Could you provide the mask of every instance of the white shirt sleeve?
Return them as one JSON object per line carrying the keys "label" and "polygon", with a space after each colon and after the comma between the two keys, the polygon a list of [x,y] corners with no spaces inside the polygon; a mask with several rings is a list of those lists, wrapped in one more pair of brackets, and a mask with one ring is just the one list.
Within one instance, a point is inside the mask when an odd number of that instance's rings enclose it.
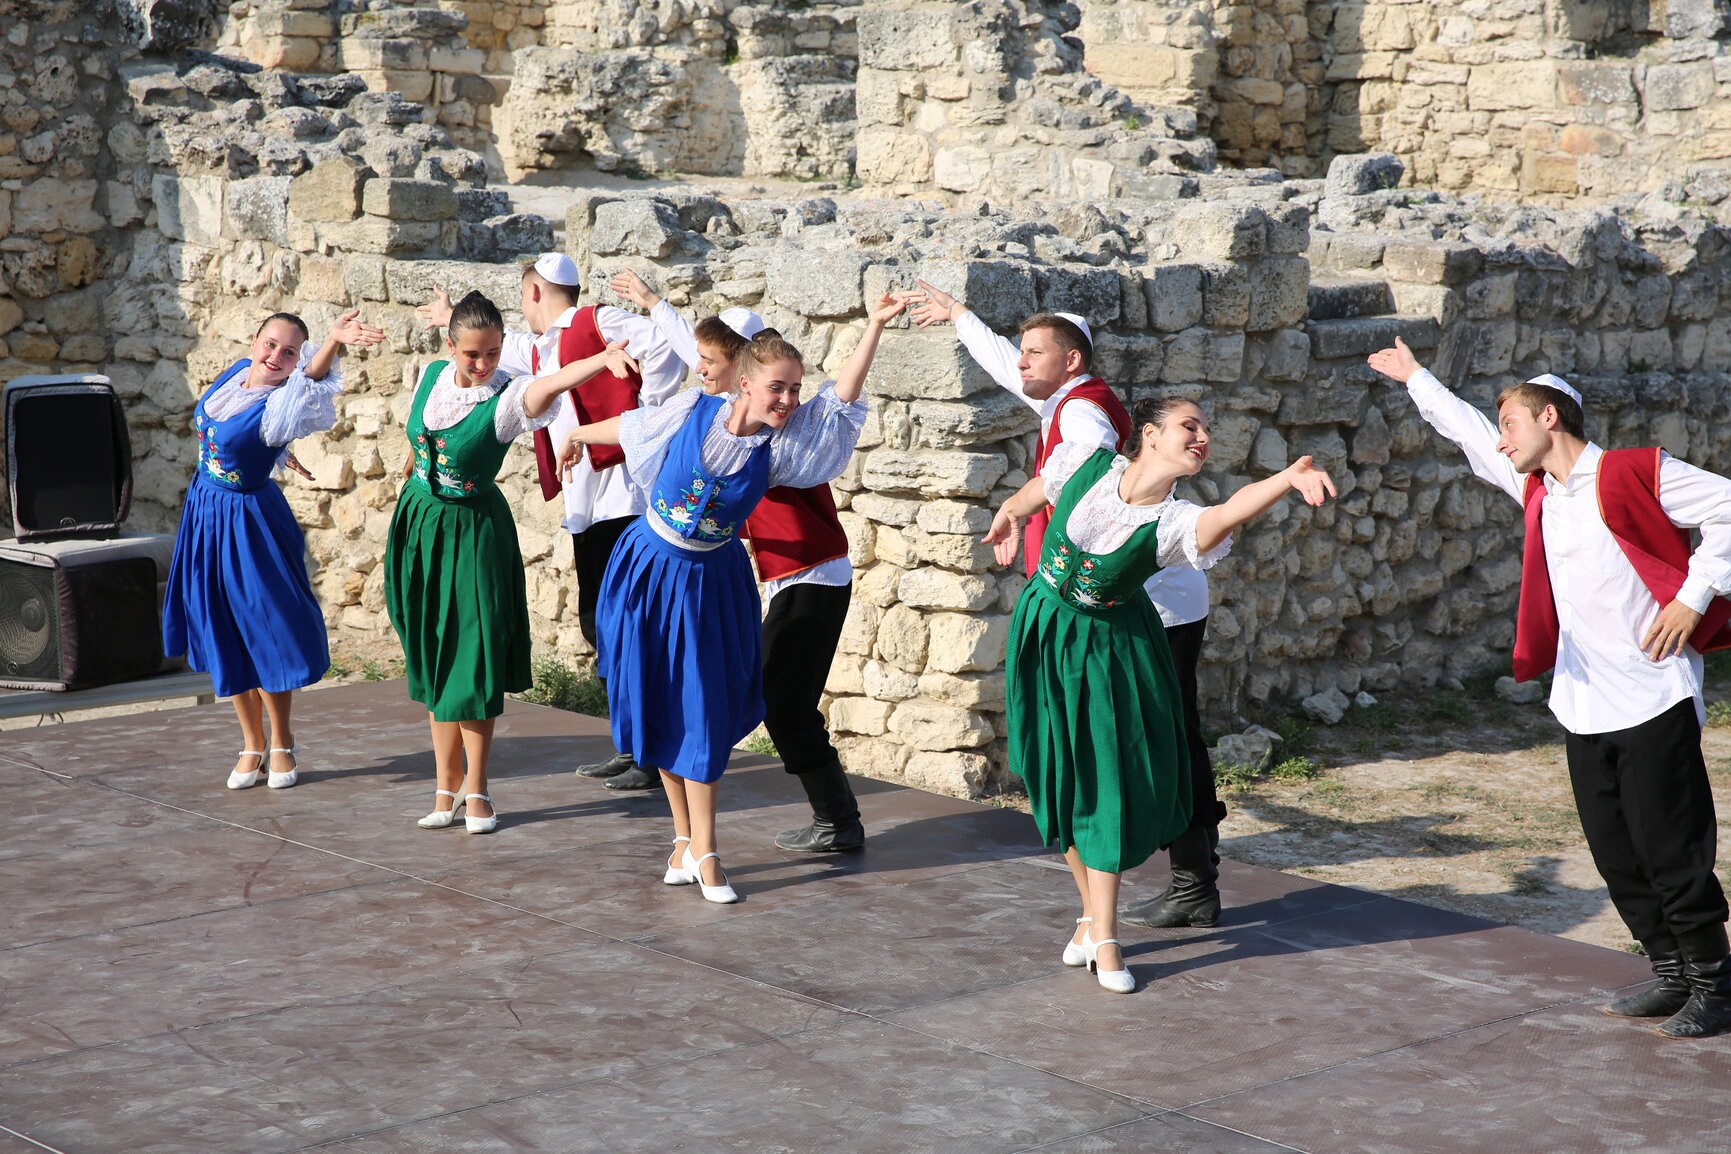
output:
{"label": "white shirt sleeve", "polygon": [[674,353],[687,367],[694,370],[698,367],[699,353],[693,325],[665,300],[660,300],[651,311],[649,317]]}
{"label": "white shirt sleeve", "polygon": [[999,385],[1017,396],[1037,412],[1041,409],[1042,402],[1027,397],[1024,391],[1019,367],[1020,353],[1017,345],[992,331],[976,314],[968,309],[954,323],[956,333],[971,356]]}
{"label": "white shirt sleeve", "polygon": [[1094,403],[1079,398],[1064,404],[1059,419],[1061,442],[1060,448],[1065,444],[1076,443],[1116,450],[1119,434],[1103,410]]}
{"label": "white shirt sleeve", "polygon": [[1499,435],[1496,425],[1481,412],[1449,390],[1428,370],[1421,368],[1407,382],[1408,392],[1422,416],[1441,434],[1462,449],[1476,475],[1501,489],[1518,501],[1523,501],[1526,480],[1507,458],[1495,451]]}
{"label": "white shirt sleeve", "polygon": [[1197,548],[1197,521],[1206,508],[1187,501],[1173,499],[1167,502],[1160,518],[1156,531],[1160,565],[1167,567],[1179,567],[1202,570],[1210,568],[1230,552],[1232,544],[1230,535],[1209,551],[1202,553]]}
{"label": "white shirt sleeve", "polygon": [[843,402],[835,394],[833,382],[826,382],[811,401],[801,403],[789,418],[787,426],[773,437],[771,445],[770,485],[806,488],[831,480],[844,470],[859,438],[869,408],[863,393],[853,402]]}
{"label": "white shirt sleeve", "polygon": [[1066,439],[1051,452],[1040,475],[1046,500],[1051,505],[1056,505],[1066,483],[1089,458],[1103,446],[1082,441],[1073,441]]}
{"label": "white shirt sleeve", "polygon": [[1659,494],[1661,507],[1674,525],[1700,531],[1700,542],[1689,559],[1688,574],[1676,598],[1698,613],[1705,611],[1713,597],[1731,595],[1731,480],[1665,455],[1661,456]]}
{"label": "white shirt sleeve", "polygon": [[542,428],[551,423],[557,411],[558,398],[538,417],[531,417],[525,412],[524,401],[527,389],[534,381],[534,377],[526,374],[517,377],[506,387],[494,411],[494,426],[496,439],[502,444],[508,444],[524,433]]}
{"label": "white shirt sleeve", "polygon": [[689,416],[702,394],[700,390],[692,389],[679,394],[663,404],[629,410],[621,415],[620,444],[625,456],[625,467],[633,484],[646,491],[654,484],[671,441]]}
{"label": "white shirt sleeve", "polygon": [[507,331],[504,337],[498,368],[513,377],[527,376],[535,372],[533,351],[537,340],[533,334],[525,332]]}
{"label": "white shirt sleeve", "polygon": [[664,403],[678,391],[685,373],[685,365],[658,325],[649,318],[611,306],[599,306],[594,313],[602,338],[610,343],[624,339],[627,343],[625,351],[638,363],[642,382],[640,401],[645,406],[656,406]]}
{"label": "white shirt sleeve", "polygon": [[334,358],[326,377],[316,381],[307,376],[305,368],[319,347],[309,340],[303,343],[296,368],[285,381],[265,398],[259,433],[266,445],[283,448],[296,439],[331,428],[336,422],[335,397],[342,389],[343,379],[339,358]]}

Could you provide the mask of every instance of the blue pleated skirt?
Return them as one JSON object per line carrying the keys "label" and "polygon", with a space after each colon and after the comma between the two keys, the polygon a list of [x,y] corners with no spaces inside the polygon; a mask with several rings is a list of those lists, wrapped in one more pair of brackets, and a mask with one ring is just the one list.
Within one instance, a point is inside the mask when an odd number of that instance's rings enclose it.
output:
{"label": "blue pleated skirt", "polygon": [[644,766],[663,769],[692,781],[713,782],[721,776],[734,747],[764,719],[761,660],[761,613],[759,597],[745,549],[737,539],[708,551],[685,550],[664,540],[640,517],[622,534],[606,569],[597,609],[598,670],[606,682],[614,744]]}
{"label": "blue pleated skirt", "polygon": [[171,655],[185,654],[190,668],[210,673],[218,695],[231,696],[254,689],[282,693],[317,682],[331,665],[323,615],[308,578],[304,562],[305,538],[281,490],[272,482],[250,491],[228,490],[195,478],[187,492],[168,578],[162,617],[164,651]]}

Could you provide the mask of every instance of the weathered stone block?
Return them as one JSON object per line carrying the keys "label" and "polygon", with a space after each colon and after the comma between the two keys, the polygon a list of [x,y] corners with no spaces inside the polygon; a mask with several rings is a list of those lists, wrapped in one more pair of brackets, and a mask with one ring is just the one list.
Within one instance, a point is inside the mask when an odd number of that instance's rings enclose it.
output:
{"label": "weathered stone block", "polygon": [[356,252],[386,255],[429,252],[452,256],[457,248],[457,225],[455,221],[408,221],[368,215],[352,221],[327,223],[317,226],[320,243]]}
{"label": "weathered stone block", "polygon": [[838,697],[830,703],[828,719],[831,727],[839,732],[872,735],[881,735],[887,731],[889,718],[895,707],[894,703],[863,697]]}
{"label": "weathered stone block", "polygon": [[[20,235],[44,235],[56,233],[88,234],[103,229],[109,223],[93,208],[99,182],[92,180],[71,180],[47,177],[28,180],[10,196],[11,232]],[[208,199],[213,187],[220,187],[220,178],[189,178],[199,182],[181,193],[172,178],[156,177],[167,191],[167,199],[175,202],[168,211],[177,223],[179,219],[180,200],[183,196],[189,201],[187,208],[201,237],[212,223],[208,211]],[[221,226],[220,199],[218,195],[214,224],[218,232]]]}
{"label": "weathered stone block", "polygon": [[1250,279],[1251,292],[1245,328],[1250,332],[1262,332],[1301,322],[1306,317],[1310,268],[1308,260],[1298,256],[1277,257],[1266,256],[1253,267]]}
{"label": "weathered stone block", "polygon": [[593,225],[588,238],[589,251],[595,255],[635,254],[657,259],[667,256],[680,244],[686,233],[673,207],[655,199],[634,198],[599,203],[593,206]]}
{"label": "weathered stone block", "polygon": [[894,9],[870,7],[861,9],[857,23],[859,69],[882,69],[896,71],[953,69],[959,63],[959,48],[955,36],[954,4],[924,4],[913,8]]}
{"label": "weathered stone block", "polygon": [[1517,62],[1480,64],[1472,67],[1467,82],[1468,107],[1474,110],[1540,109],[1553,107],[1557,102],[1557,62],[1544,58]]}
{"label": "weathered stone block", "polygon": [[902,572],[896,588],[897,597],[904,604],[915,608],[936,610],[979,611],[992,606],[997,600],[996,582],[992,576],[980,574],[961,574],[935,568],[922,568]]}
{"label": "weathered stone block", "polygon": [[[221,177],[178,177],[158,175],[152,178],[152,197],[158,211],[158,227],[165,236],[207,246],[219,243],[222,235],[224,188]],[[15,199],[14,214],[16,222],[19,201]]]}
{"label": "weathered stone block", "polygon": [[954,500],[907,502],[915,506],[915,518],[920,529],[929,533],[947,533],[980,536],[987,532],[992,520],[992,511],[985,506]]}
{"label": "weathered stone block", "polygon": [[992,788],[992,763],[986,755],[972,752],[929,751],[912,753],[902,767],[902,778],[910,785],[916,788],[963,797],[978,797],[986,795]]}
{"label": "weathered stone block", "polygon": [[1280,255],[1302,255],[1308,251],[1311,241],[1309,209],[1304,205],[1291,201],[1267,207],[1265,211],[1267,218],[1265,248],[1265,253]]}
{"label": "weathered stone block", "polygon": [[1033,269],[1027,262],[1012,260],[938,260],[926,261],[919,269],[921,278],[956,297],[997,333],[1013,334],[1023,319],[1040,310]]}
{"label": "weathered stone block", "polygon": [[1261,255],[1267,242],[1267,218],[1260,206],[1242,202],[1225,201],[1186,205],[1177,216],[1171,235],[1183,255],[1193,259],[1220,261],[1244,260]]}
{"label": "weathered stone block", "polygon": [[1059,267],[1036,267],[1034,274],[1038,290],[1040,310],[1050,312],[1070,312],[1084,317],[1092,327],[1104,327],[1116,321],[1119,315],[1120,297],[1117,272],[1109,269]]}
{"label": "weathered stone block", "polygon": [[992,727],[983,715],[963,708],[948,706],[916,698],[897,705],[889,720],[889,731],[914,749],[932,751],[976,748],[989,743],[996,735]]}
{"label": "weathered stone block", "polygon": [[1328,321],[1313,321],[1309,325],[1313,358],[1320,360],[1366,357],[1371,353],[1393,345],[1394,337],[1398,335],[1415,349],[1436,347],[1440,329],[1434,318],[1407,318],[1379,317]]}
{"label": "weathered stone block", "polygon": [[973,361],[951,330],[938,328],[925,330],[889,330],[883,335],[868,378],[866,392],[882,398],[948,400],[968,397],[997,388],[991,377]]}
{"label": "weathered stone block", "polygon": [[1636,99],[1632,68],[1629,64],[1611,61],[1567,61],[1559,64],[1557,71],[1557,90],[1560,100],[1567,105],[1580,106],[1596,104],[1619,106],[1632,105]]}
{"label": "weathered stone block", "polygon": [[915,429],[915,443],[925,448],[946,449],[995,441],[1038,431],[1039,417],[1034,409],[1006,390],[997,389],[963,402],[916,400],[911,404],[910,413]]}
{"label": "weathered stone block", "polygon": [[840,317],[859,312],[864,308],[863,273],[869,259],[855,252],[831,250],[778,252],[765,263],[768,298],[792,312],[811,317]]}
{"label": "weathered stone block", "polygon": [[443,221],[455,219],[457,206],[455,192],[450,185],[435,181],[377,177],[366,182],[363,188],[362,208],[369,215],[391,218],[396,221]]}
{"label": "weathered stone block", "polygon": [[361,213],[361,189],[368,170],[361,164],[345,155],[320,162],[304,173],[294,178],[288,189],[288,213],[303,221],[324,222],[342,222],[354,220]]}
{"label": "weathered stone block", "polygon": [[1645,108],[1651,111],[1679,111],[1703,107],[1712,100],[1716,88],[1711,60],[1700,60],[1682,64],[1653,64],[1646,69],[1642,95]]}
{"label": "weathered stone block", "polygon": [[1156,329],[1166,332],[1178,332],[1200,323],[1203,315],[1203,270],[1201,266],[1184,264],[1160,264],[1148,270],[1145,283],[1151,322]]}
{"label": "weathered stone block", "polygon": [[229,223],[240,238],[268,241],[281,247],[288,247],[288,194],[292,178],[284,177],[262,176],[232,182],[227,185],[227,208]]}
{"label": "weathered stone block", "polygon": [[347,36],[338,39],[339,61],[345,71],[362,72],[387,70],[406,71],[425,71],[429,62],[427,46],[418,40],[403,38],[366,38]]}
{"label": "weathered stone block", "polygon": [[1097,332],[1091,371],[1121,391],[1139,384],[1152,384],[1159,381],[1164,364],[1164,342],[1157,336],[1121,336]]}
{"label": "weathered stone block", "polygon": [[1221,328],[1243,327],[1249,315],[1251,296],[1248,266],[1234,262],[1221,262],[1203,265],[1202,320],[1205,325]]}
{"label": "weathered stone block", "polygon": [[[425,260],[385,260],[381,267],[382,280],[391,300],[412,307],[433,300],[435,287],[443,287],[455,301],[470,291],[478,290],[502,307],[511,308],[519,300],[523,267],[516,263],[497,265],[457,261]],[[355,260],[350,258],[350,288],[354,291]],[[357,296],[374,300],[368,292],[356,292]]]}
{"label": "weathered stone block", "polygon": [[1219,384],[1236,382],[1242,377],[1246,340],[1243,333],[1211,334],[1204,366],[1204,380]]}
{"label": "weathered stone block", "polygon": [[1263,379],[1274,382],[1287,382],[1301,380],[1309,370],[1311,341],[1307,333],[1294,329],[1283,329],[1269,335],[1264,341]]}
{"label": "weathered stone block", "polygon": [[1356,196],[1398,187],[1405,171],[1404,164],[1393,153],[1367,153],[1363,154],[1335,156],[1330,165],[1324,191],[1325,197]]}
{"label": "weathered stone block", "polygon": [[1383,253],[1383,270],[1389,279],[1432,284],[1456,284],[1470,280],[1483,268],[1483,250],[1467,244],[1393,242],[1385,246]]}
{"label": "weathered stone block", "polygon": [[1007,469],[1007,463],[1002,454],[931,450],[912,452],[877,449],[866,455],[861,477],[868,488],[898,492],[913,492],[938,497],[984,497]]}
{"label": "weathered stone block", "polygon": [[967,708],[1001,711],[1006,707],[1003,677],[992,673],[963,675],[934,671],[929,671],[919,678],[918,689],[921,696],[940,703]]}
{"label": "weathered stone block", "polygon": [[860,129],[856,136],[857,170],[860,180],[866,184],[891,185],[902,183],[922,183],[930,179],[932,172],[932,152],[930,144],[924,135],[883,126],[867,126]]}

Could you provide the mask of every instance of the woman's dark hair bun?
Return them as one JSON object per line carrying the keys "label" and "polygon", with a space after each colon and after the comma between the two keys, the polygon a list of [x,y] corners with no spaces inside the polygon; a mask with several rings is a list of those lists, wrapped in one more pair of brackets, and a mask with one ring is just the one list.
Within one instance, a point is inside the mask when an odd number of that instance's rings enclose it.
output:
{"label": "woman's dark hair bun", "polygon": [[504,320],[498,307],[487,297],[478,290],[469,292],[453,306],[448,326],[448,334],[454,338],[459,331],[492,328],[504,330]]}

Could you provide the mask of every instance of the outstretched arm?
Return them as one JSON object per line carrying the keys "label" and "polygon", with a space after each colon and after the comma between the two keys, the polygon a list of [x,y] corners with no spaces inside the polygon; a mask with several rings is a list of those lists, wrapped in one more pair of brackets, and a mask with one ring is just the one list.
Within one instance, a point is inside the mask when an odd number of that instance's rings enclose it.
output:
{"label": "outstretched arm", "polygon": [[1021,353],[1016,344],[994,332],[970,310],[953,297],[922,279],[917,282],[924,297],[911,313],[920,329],[946,321],[955,324],[957,335],[975,361],[1002,387],[1014,393],[1038,411],[1042,403],[1031,400],[1024,395],[1019,365]]}
{"label": "outstretched arm", "polygon": [[568,432],[560,446],[558,463],[562,476],[569,480],[569,472],[581,460],[584,444],[619,445],[621,440],[621,417],[616,416],[605,420],[575,427]]}
{"label": "outstretched arm", "polygon": [[663,299],[651,290],[645,281],[634,271],[626,269],[614,275],[609,282],[609,289],[619,296],[647,312]]}
{"label": "outstretched arm", "polygon": [[1206,553],[1219,545],[1239,526],[1272,507],[1291,490],[1298,491],[1309,505],[1318,506],[1324,502],[1324,495],[1337,496],[1336,488],[1326,472],[1316,467],[1310,456],[1304,456],[1273,476],[1244,486],[1225,501],[1204,510],[1196,521],[1196,546],[1198,553]]}
{"label": "outstretched arm", "polygon": [[913,294],[885,292],[869,316],[867,328],[859,343],[835,380],[833,390],[837,398],[845,403],[852,403],[860,397],[886,323],[906,308]]}
{"label": "outstretched arm", "polygon": [[532,419],[538,417],[552,405],[559,395],[579,386],[604,370],[620,376],[637,371],[637,363],[624,352],[627,341],[616,341],[608,344],[602,352],[575,362],[536,380],[525,390],[523,402],[524,411]]}
{"label": "outstretched arm", "polygon": [[323,380],[329,373],[341,348],[348,345],[366,347],[382,343],[384,336],[383,330],[359,320],[359,309],[341,314],[328,333],[324,342],[308,361],[303,371],[310,380]]}
{"label": "outstretched arm", "polygon": [[1443,436],[1456,444],[1466,456],[1475,474],[1518,500],[1523,500],[1525,478],[1515,470],[1511,461],[1496,451],[1499,435],[1496,425],[1481,412],[1446,388],[1437,378],[1419,364],[1404,341],[1397,336],[1395,346],[1370,355],[1368,362],[1373,369],[1406,385],[1409,395],[1425,420]]}

